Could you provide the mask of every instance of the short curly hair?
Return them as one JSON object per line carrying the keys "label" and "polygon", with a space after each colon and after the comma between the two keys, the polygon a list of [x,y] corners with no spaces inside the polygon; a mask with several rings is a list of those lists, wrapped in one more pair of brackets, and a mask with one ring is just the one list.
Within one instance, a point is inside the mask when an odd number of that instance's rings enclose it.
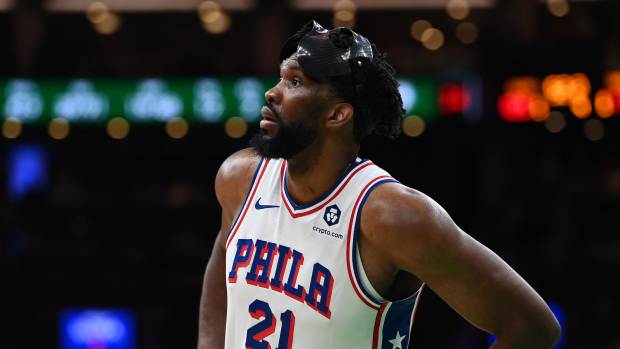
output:
{"label": "short curly hair", "polygon": [[352,72],[350,75],[327,78],[335,96],[341,98],[352,105],[354,109],[354,127],[353,134],[355,141],[359,143],[367,136],[373,133],[393,139],[398,137],[401,131],[401,124],[405,114],[402,100],[399,90],[399,83],[395,77],[395,70],[386,60],[386,55],[379,52],[376,46],[372,43],[373,59],[360,58],[350,61]]}

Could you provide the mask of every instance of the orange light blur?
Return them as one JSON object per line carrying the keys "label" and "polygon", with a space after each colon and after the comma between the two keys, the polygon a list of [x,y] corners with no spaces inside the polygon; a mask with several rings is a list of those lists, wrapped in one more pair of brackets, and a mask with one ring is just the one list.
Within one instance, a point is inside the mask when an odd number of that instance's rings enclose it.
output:
{"label": "orange light blur", "polygon": [[517,77],[511,78],[504,83],[504,91],[509,92],[540,93],[540,84],[538,79],[534,77],[526,76],[521,77]]}
{"label": "orange light blur", "polygon": [[548,101],[539,95],[532,95],[530,99],[528,106],[529,113],[532,120],[539,122],[545,121],[548,117],[550,113],[550,105]]}
{"label": "orange light blur", "polygon": [[570,100],[570,110],[577,118],[582,119],[588,118],[592,112],[592,104],[589,99],[585,96],[578,96]]}
{"label": "orange light blur", "polygon": [[228,136],[232,138],[240,138],[244,136],[247,132],[248,128],[247,122],[242,117],[234,116],[226,120],[224,128]]}
{"label": "orange light blur", "polygon": [[543,94],[550,102],[554,106],[562,106],[568,103],[568,91],[567,85],[568,75],[551,75],[546,77],[543,81],[542,88]]}
{"label": "orange light blur", "polygon": [[611,91],[615,93],[620,93],[620,70],[615,70],[617,71],[612,71],[608,72],[605,76],[605,86]]}
{"label": "orange light blur", "polygon": [[569,94],[574,97],[577,96],[588,96],[591,91],[591,86],[590,82],[588,78],[585,74],[581,73],[575,73],[569,81]]}
{"label": "orange light blur", "polygon": [[609,90],[603,89],[597,92],[595,98],[595,102],[594,104],[596,113],[599,117],[604,118],[608,118],[612,116],[615,108],[614,101],[612,93]]}
{"label": "orange light blur", "polygon": [[[578,99],[587,98],[591,90],[591,85],[589,79],[583,73],[578,73],[573,75],[564,74],[547,76],[543,81],[542,88],[543,94],[550,102],[552,106],[566,106],[570,104],[576,104],[571,100],[578,98]],[[580,105],[585,105],[582,103],[576,103]]]}

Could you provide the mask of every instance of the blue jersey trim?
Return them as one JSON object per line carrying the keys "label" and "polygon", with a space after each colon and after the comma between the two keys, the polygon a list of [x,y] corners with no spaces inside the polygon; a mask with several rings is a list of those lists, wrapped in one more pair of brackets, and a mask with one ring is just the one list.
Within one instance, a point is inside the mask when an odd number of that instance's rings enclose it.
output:
{"label": "blue jersey trim", "polygon": [[352,266],[354,271],[354,275],[360,288],[366,297],[378,304],[384,303],[385,301],[377,299],[369,292],[361,281],[360,272],[358,269],[357,253],[356,252],[358,247],[357,245],[360,221],[361,221],[361,212],[366,200],[372,191],[381,184],[388,183],[392,182],[399,183],[396,179],[391,178],[387,178],[378,181],[375,183],[367,190],[362,199],[357,210],[356,215],[355,224],[353,232],[352,250],[351,253],[353,261]]}
{"label": "blue jersey trim", "polygon": [[307,204],[297,204],[289,194],[288,191],[286,181],[286,171],[284,171],[283,186],[283,190],[286,197],[288,201],[291,205],[294,210],[301,210],[306,209],[315,205],[326,199],[329,195],[335,191],[343,180],[347,177],[350,172],[361,165],[369,161],[363,159],[355,163],[346,170],[332,187],[326,192],[317,199]]}
{"label": "blue jersey trim", "polygon": [[230,235],[234,228],[245,206],[254,186],[256,179],[261,168],[264,162],[264,158],[261,158],[261,159],[256,169],[252,179],[251,184],[246,195],[243,203],[236,215],[232,225],[231,226],[227,234],[227,241],[230,236]]}
{"label": "blue jersey trim", "polygon": [[391,303],[385,315],[382,327],[382,335],[380,348],[393,348],[395,344],[389,341],[401,341],[401,348],[408,348],[411,335],[412,318],[414,314],[420,293],[420,289],[417,292],[405,299],[397,301]]}

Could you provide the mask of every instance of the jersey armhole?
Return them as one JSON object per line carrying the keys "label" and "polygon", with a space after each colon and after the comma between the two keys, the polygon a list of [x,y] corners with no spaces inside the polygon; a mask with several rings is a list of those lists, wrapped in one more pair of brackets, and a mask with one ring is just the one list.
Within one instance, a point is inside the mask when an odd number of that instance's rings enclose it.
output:
{"label": "jersey armhole", "polygon": [[226,247],[227,248],[231,241],[246,212],[249,206],[248,203],[252,201],[252,198],[259,184],[263,174],[270,160],[265,160],[265,158],[261,158],[254,173],[250,186],[246,195],[243,203],[235,217],[231,226],[227,234]]}
{"label": "jersey armhole", "polygon": [[359,194],[354,206],[349,226],[347,238],[347,266],[351,283],[356,293],[362,301],[371,307],[377,309],[384,303],[387,302],[371,284],[364,270],[358,246],[358,237],[360,229],[360,221],[362,209],[370,193],[380,185],[386,183],[397,183],[399,182],[386,173],[369,181]]}

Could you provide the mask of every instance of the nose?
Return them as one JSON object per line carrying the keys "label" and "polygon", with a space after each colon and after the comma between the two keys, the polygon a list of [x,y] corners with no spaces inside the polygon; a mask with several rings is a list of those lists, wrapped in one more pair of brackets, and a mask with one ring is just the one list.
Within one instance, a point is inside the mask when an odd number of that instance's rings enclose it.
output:
{"label": "nose", "polygon": [[276,85],[271,88],[265,92],[265,100],[270,103],[274,104],[278,104],[280,100],[280,93],[277,87],[277,85]]}

